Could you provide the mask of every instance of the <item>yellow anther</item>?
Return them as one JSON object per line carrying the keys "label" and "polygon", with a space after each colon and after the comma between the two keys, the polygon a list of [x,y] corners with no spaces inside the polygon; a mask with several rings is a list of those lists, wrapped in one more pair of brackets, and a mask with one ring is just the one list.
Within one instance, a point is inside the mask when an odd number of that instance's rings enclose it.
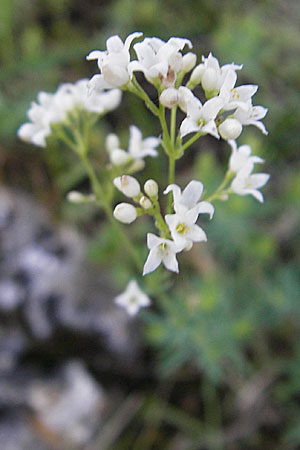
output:
{"label": "yellow anther", "polygon": [[188,226],[187,226],[183,223],[179,223],[176,228],[176,231],[180,234],[186,234],[188,232],[189,228]]}

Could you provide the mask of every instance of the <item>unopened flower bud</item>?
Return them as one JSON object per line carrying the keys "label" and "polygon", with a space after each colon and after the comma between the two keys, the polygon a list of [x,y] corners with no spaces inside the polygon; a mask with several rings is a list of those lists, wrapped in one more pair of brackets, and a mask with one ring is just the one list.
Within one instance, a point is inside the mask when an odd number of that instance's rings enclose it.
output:
{"label": "unopened flower bud", "polygon": [[142,196],[139,201],[139,203],[142,208],[147,210],[148,209],[152,208],[152,203],[146,196]]}
{"label": "unopened flower bud", "polygon": [[189,52],[183,56],[182,63],[183,61],[182,71],[185,73],[187,73],[192,70],[195,66],[197,58],[196,54]]}
{"label": "unopened flower bud", "polygon": [[178,103],[180,99],[180,94],[178,90],[174,88],[170,87],[172,88],[165,89],[162,93],[160,97],[160,101],[162,104],[163,105],[168,108],[171,108],[177,104],[179,104]]}
{"label": "unopened flower bud", "polygon": [[136,209],[133,205],[126,203],[119,203],[115,208],[113,214],[115,218],[119,221],[123,223],[128,224],[132,223],[136,218],[137,217],[137,213]]}
{"label": "unopened flower bud", "polygon": [[111,133],[107,135],[105,142],[105,146],[107,151],[110,152],[114,150],[114,149],[118,149],[120,146],[120,144],[119,139],[117,135],[113,133]]}
{"label": "unopened flower bud", "polygon": [[222,138],[226,140],[233,139],[237,139],[241,133],[242,131],[242,125],[237,119],[231,118],[227,118],[219,127],[219,132]]}
{"label": "unopened flower bud", "polygon": [[190,83],[195,86],[201,82],[203,73],[204,73],[205,69],[203,62],[195,67],[191,75],[189,83]]}
{"label": "unopened flower bud", "polygon": [[123,175],[120,177],[118,177],[113,180],[115,187],[128,197],[133,198],[138,196],[140,192],[140,185],[138,181],[134,178],[128,175]]}
{"label": "unopened flower bud", "polygon": [[205,70],[202,76],[201,83],[204,90],[210,92],[208,91],[212,91],[216,89],[217,75],[216,70],[209,68]]}
{"label": "unopened flower bud", "polygon": [[113,150],[112,150],[110,154],[110,160],[114,166],[115,165],[118,166],[123,165],[128,162],[129,158],[129,154],[124,150],[117,148]]}
{"label": "unopened flower bud", "polygon": [[144,190],[147,195],[151,198],[152,197],[156,197],[158,193],[158,185],[156,181],[152,179],[150,179],[146,181],[144,185]]}
{"label": "unopened flower bud", "polygon": [[85,201],[85,196],[81,193],[77,191],[70,191],[67,195],[67,200],[73,203],[81,203]]}

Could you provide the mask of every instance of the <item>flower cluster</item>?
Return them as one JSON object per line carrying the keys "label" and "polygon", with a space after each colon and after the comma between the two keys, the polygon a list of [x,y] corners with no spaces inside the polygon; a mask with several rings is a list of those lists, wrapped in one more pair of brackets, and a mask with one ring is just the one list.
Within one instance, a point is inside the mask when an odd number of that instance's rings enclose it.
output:
{"label": "flower cluster", "polygon": [[[147,215],[153,219],[156,231],[147,233],[147,245],[149,252],[143,268],[143,276],[151,273],[162,264],[169,271],[179,273],[177,254],[191,249],[195,243],[207,241],[206,233],[197,222],[201,214],[207,214],[211,220],[214,214],[213,201],[218,200],[226,201],[231,194],[251,195],[261,203],[264,195],[258,190],[267,183],[270,175],[263,173],[253,173],[255,166],[264,162],[262,158],[251,155],[251,147],[247,145],[238,146],[236,139],[241,135],[244,126],[253,125],[266,135],[267,131],[262,121],[268,110],[262,106],[253,106],[252,99],[258,89],[258,85],[237,85],[237,74],[244,66],[233,63],[223,65],[210,53],[197,65],[197,55],[190,51],[193,46],[189,39],[172,37],[167,41],[154,37],[147,37],[139,42],[132,42],[142,37],[142,33],[134,32],[123,41],[118,35],[112,36],[106,41],[106,51],[94,50],[87,56],[87,60],[96,60],[100,73],[96,73],[90,80],[81,80],[74,84],[67,83],[60,86],[55,94],[40,92],[37,103],[33,103],[27,114],[31,122],[21,126],[18,132],[20,137],[42,147],[46,146],[46,138],[52,132],[53,124],[63,122],[75,139],[71,143],[66,134],[63,139],[81,158],[91,182],[93,193],[85,195],[75,191],[69,192],[68,199],[74,203],[95,202],[111,217],[110,211],[113,206],[114,186],[132,202],[121,202],[114,207],[113,216],[122,223],[131,224],[140,216]],[[153,115],[159,120],[162,132],[160,136],[143,138],[142,132],[134,125],[130,126],[128,149],[122,149],[118,135],[111,133],[106,137],[105,146],[110,163],[104,167],[95,169],[88,159],[88,140],[74,121],[66,119],[74,116],[75,111],[85,111],[84,123],[92,113],[100,115],[117,107],[120,103],[122,91],[127,91],[142,100]],[[206,134],[226,140],[232,149],[228,169],[219,187],[210,196],[205,192],[200,180],[191,180],[183,190],[175,183],[175,163],[196,140]],[[169,161],[168,182],[164,175],[159,181],[148,179],[141,190],[140,182],[131,175],[145,167],[145,157],[157,157],[159,145]],[[124,307],[130,315],[135,315],[139,308],[150,305],[150,300],[140,289],[136,281],[132,279],[124,293],[116,297],[115,302]],[[152,100],[134,75],[140,71],[157,93],[156,102]],[[177,112],[179,108],[183,117],[177,131]],[[158,181],[164,188],[164,197],[159,198]],[[131,243],[127,241],[127,249],[132,250]],[[166,113],[166,108],[170,110],[170,121]],[[201,86],[201,101],[197,95]],[[90,128],[83,125],[84,134]],[[136,55],[132,59],[131,46]],[[134,260],[136,265],[136,254],[132,251]],[[105,175],[99,178],[100,173]]]}
{"label": "flower cluster", "polygon": [[117,89],[88,93],[88,79],[82,79],[73,84],[69,83],[61,84],[54,94],[43,92],[38,93],[38,102],[32,102],[31,106],[27,113],[30,122],[23,124],[18,131],[18,135],[22,140],[33,143],[35,145],[42,147],[46,147],[46,139],[51,133],[51,125],[65,120],[67,113],[75,108],[81,108],[88,112],[100,115],[105,113],[118,107],[121,101],[121,91]]}

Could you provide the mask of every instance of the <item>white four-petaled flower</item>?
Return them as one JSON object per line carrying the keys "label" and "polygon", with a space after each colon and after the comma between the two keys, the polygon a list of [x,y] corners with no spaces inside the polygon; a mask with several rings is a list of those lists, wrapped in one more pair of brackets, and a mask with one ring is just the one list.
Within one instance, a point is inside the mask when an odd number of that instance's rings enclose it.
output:
{"label": "white four-petaled flower", "polygon": [[171,240],[159,237],[151,233],[147,233],[147,245],[150,251],[147,259],[145,263],[143,271],[143,276],[155,270],[162,262],[167,269],[174,272],[178,273],[178,263],[176,258],[176,254],[182,251],[185,245],[179,245],[175,242]]}
{"label": "white four-petaled flower", "polygon": [[208,133],[217,138],[219,138],[219,136],[215,120],[224,103],[223,99],[219,97],[215,97],[207,101],[202,105],[201,101],[191,93],[191,91],[187,88],[182,87],[180,91],[185,101],[185,105],[187,116],[180,125],[180,135],[183,137],[192,132],[201,132],[204,134]]}
{"label": "white four-petaled flower", "polygon": [[115,298],[115,303],[124,308],[130,316],[136,315],[140,308],[150,306],[151,302],[150,298],[140,289],[136,281],[137,280],[131,280],[127,286],[126,290]]}
{"label": "white four-petaled flower", "polygon": [[237,143],[233,140],[229,140],[228,142],[232,149],[232,152],[229,161],[229,169],[235,173],[239,172],[250,160],[253,163],[263,163],[264,161],[263,159],[257,156],[251,156],[251,147],[248,145],[243,145],[239,147],[237,147]]}
{"label": "white four-petaled flower", "polygon": [[187,250],[191,248],[194,242],[206,241],[207,239],[206,235],[203,229],[196,224],[196,222],[200,213],[208,213],[211,219],[214,212],[214,208],[212,204],[205,201],[199,202],[203,191],[203,184],[193,179],[186,187],[182,194],[179,186],[174,184],[168,186],[164,193],[173,192],[174,208],[175,214],[170,214],[165,216],[166,223],[169,227],[172,237],[179,246],[183,246]]}
{"label": "white four-petaled flower", "polygon": [[243,196],[249,194],[254,196],[259,202],[263,202],[264,200],[262,193],[258,189],[264,186],[268,181],[271,175],[263,173],[255,174],[251,174],[253,170],[254,166],[253,161],[248,161],[238,173],[232,182],[231,187],[232,191],[237,194]]}

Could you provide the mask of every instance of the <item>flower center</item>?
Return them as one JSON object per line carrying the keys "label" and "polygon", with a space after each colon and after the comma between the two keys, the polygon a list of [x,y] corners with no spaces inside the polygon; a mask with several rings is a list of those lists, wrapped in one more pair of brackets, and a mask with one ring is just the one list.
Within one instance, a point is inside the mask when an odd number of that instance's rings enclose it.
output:
{"label": "flower center", "polygon": [[205,120],[203,119],[199,119],[197,122],[198,126],[202,127],[203,126],[205,125]]}
{"label": "flower center", "polygon": [[233,100],[235,97],[238,99],[240,98],[240,94],[237,93],[237,90],[232,88],[231,91]]}
{"label": "flower center", "polygon": [[179,234],[183,234],[184,235],[189,231],[189,227],[185,224],[183,223],[179,223],[176,228],[176,230]]}

